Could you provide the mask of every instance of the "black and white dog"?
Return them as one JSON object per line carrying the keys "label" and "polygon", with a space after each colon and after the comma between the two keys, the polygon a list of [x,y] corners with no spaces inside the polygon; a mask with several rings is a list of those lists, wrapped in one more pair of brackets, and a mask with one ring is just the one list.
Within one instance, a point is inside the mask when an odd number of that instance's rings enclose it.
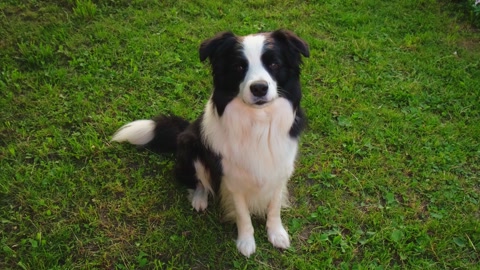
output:
{"label": "black and white dog", "polygon": [[298,146],[298,140],[305,123],[305,116],[300,107],[301,89],[299,78],[301,61],[301,55],[308,58],[309,54],[308,44],[291,32],[283,29],[272,32],[255,34],[246,36],[236,36],[230,32],[224,32],[202,43],[199,50],[201,62],[209,58],[212,67],[214,90],[202,114],[193,124],[177,116],[160,116],[152,120],[138,120],[125,125],[113,136],[112,141],[122,142],[127,141],[136,145],[142,145],[157,152],[176,152],[176,176],[191,192],[191,204],[198,211],[206,210],[209,195],[219,194],[226,218],[236,222],[238,230],[237,248],[243,255],[248,256],[255,252],[256,247],[251,219],[251,215],[266,216],[266,224],[269,241],[276,247],[284,249],[290,246],[289,236],[282,223],[280,215],[281,207],[287,203],[287,183],[293,172]]}

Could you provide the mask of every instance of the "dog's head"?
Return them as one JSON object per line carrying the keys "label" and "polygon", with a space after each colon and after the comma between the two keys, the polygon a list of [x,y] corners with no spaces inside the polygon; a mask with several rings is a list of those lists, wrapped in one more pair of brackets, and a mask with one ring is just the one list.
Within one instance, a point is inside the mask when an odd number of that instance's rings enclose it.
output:
{"label": "dog's head", "polygon": [[284,97],[291,101],[294,108],[298,107],[301,97],[299,78],[301,59],[301,55],[308,57],[309,51],[307,43],[291,32],[286,30],[279,30],[272,32],[255,34],[246,36],[236,36],[230,32],[220,33],[214,37],[203,42],[200,47],[200,60],[203,61],[209,58],[212,68],[215,88],[212,97],[218,113],[222,115],[226,105],[234,98],[239,98],[246,104],[253,107],[260,108],[267,106],[278,97]]}

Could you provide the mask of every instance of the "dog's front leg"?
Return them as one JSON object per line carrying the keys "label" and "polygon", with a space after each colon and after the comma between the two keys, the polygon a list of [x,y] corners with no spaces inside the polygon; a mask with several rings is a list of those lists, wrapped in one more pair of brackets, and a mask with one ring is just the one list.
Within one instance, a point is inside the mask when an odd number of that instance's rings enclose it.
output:
{"label": "dog's front leg", "polygon": [[236,218],[236,222],[238,233],[236,244],[239,251],[244,255],[248,257],[255,252],[256,246],[254,236],[254,231],[247,203],[243,194],[233,194],[233,199],[235,207]]}
{"label": "dog's front leg", "polygon": [[285,249],[289,247],[290,245],[289,235],[283,226],[280,215],[282,200],[283,192],[281,188],[279,188],[274,195],[269,205],[267,215],[267,224],[266,222],[267,229],[268,239],[275,247]]}

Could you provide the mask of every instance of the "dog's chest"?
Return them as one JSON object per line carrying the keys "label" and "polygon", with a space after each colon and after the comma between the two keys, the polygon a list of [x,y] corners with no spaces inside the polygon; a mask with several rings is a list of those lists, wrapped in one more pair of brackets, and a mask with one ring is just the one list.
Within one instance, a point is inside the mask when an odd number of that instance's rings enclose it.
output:
{"label": "dog's chest", "polygon": [[227,105],[222,117],[217,116],[207,109],[204,120],[203,134],[206,142],[214,151],[221,155],[224,176],[228,181],[247,183],[256,187],[266,187],[279,181],[286,181],[292,175],[298,144],[297,140],[290,137],[289,132],[295,117],[291,104],[286,99],[278,98],[266,108],[260,109],[252,108],[246,105],[242,101],[235,99]]}

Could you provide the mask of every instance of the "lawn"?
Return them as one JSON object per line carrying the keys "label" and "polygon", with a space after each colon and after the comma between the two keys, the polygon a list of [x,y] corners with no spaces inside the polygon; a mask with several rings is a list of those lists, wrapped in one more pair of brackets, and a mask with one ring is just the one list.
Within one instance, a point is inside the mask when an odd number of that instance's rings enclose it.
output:
{"label": "lawn", "polygon": [[[221,1],[87,0],[5,0],[0,5],[0,269],[425,269],[480,269],[480,34],[446,1],[423,0],[387,1],[366,0],[328,1]],[[237,252],[235,245],[236,230],[233,224],[221,223],[221,211],[216,204],[203,213],[195,212],[188,201],[185,189],[173,180],[173,156],[162,156],[109,141],[116,129],[130,120],[150,118],[160,113],[175,114],[193,120],[198,116],[210,94],[212,84],[208,64],[199,62],[198,49],[200,42],[223,30],[231,30],[240,35],[278,29],[291,29],[310,44],[311,58],[305,59],[302,72],[303,106],[309,119],[308,127],[302,138],[296,171],[289,185],[292,206],[283,212],[283,220],[291,236],[292,247],[283,252],[272,247],[266,237],[264,221],[254,219],[257,252],[248,259]]]}

